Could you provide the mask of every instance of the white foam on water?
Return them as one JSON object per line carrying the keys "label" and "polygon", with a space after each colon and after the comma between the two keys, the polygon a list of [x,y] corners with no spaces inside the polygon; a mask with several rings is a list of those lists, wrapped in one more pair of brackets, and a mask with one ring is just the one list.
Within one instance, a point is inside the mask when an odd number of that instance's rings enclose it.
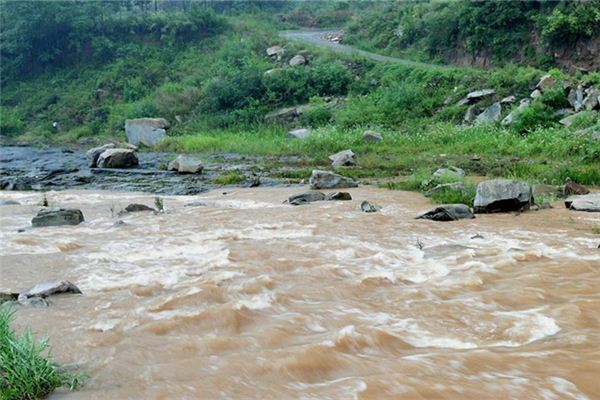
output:
{"label": "white foam on water", "polygon": [[273,303],[275,299],[274,293],[270,292],[266,292],[260,294],[243,298],[237,301],[234,308],[238,310],[244,308],[252,310],[259,310],[269,308]]}

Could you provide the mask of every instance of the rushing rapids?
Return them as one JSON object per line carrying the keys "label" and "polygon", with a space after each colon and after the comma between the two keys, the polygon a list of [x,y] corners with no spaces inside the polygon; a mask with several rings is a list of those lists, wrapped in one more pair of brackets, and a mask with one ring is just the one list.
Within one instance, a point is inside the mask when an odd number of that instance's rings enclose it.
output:
{"label": "rushing rapids", "polygon": [[[233,189],[194,196],[163,197],[166,213],[142,212],[116,216],[118,210],[133,202],[153,205],[154,196],[134,193],[79,191],[51,192],[46,195],[51,205],[81,208],[86,220],[81,225],[17,230],[27,226],[39,208],[40,192],[1,192],[0,198],[21,204],[0,206],[0,291],[20,291],[46,279],[66,279],[78,285],[84,294],[52,297],[50,308],[18,307],[16,326],[30,325],[35,333],[50,335],[54,356],[62,363],[77,366],[91,376],[81,391],[53,394],[52,399],[194,399],[198,398],[409,399],[592,399],[600,397],[600,239],[591,229],[600,222],[597,214],[568,211],[558,203],[554,209],[519,214],[480,215],[475,219],[444,223],[413,219],[432,205],[419,194],[366,188],[350,189],[354,201],[320,202],[294,207],[281,202],[302,188]],[[358,206],[363,199],[383,206],[380,212],[361,213]],[[199,199],[206,205],[192,208],[184,205]]]}

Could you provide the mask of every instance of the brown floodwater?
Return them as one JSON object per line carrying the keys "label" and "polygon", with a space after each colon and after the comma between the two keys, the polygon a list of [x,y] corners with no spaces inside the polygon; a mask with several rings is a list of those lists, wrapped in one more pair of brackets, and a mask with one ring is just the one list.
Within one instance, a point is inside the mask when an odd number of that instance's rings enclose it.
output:
{"label": "brown floodwater", "polygon": [[[433,206],[419,194],[365,187],[351,190],[353,202],[320,202],[294,208],[281,202],[304,188],[228,189],[197,196],[164,197],[165,214],[135,213],[118,217],[111,213],[137,201],[153,206],[154,196],[134,193],[76,191],[48,192],[50,204],[81,208],[87,221],[78,226],[29,229],[20,233],[39,209],[40,192],[1,192],[0,198],[18,200],[22,205],[0,206],[0,291],[20,291],[46,279],[67,279],[78,285],[84,295],[53,296],[49,308],[17,307],[16,323],[19,329],[28,324],[37,335],[49,334],[55,359],[86,372],[90,377],[79,392],[53,394],[54,399],[600,399],[600,242],[592,227],[600,225],[599,214],[569,211],[556,202],[554,209],[521,214],[479,215],[476,219],[442,223],[413,219]],[[365,198],[383,207],[380,213],[361,213],[358,206]],[[187,202],[203,200],[205,207],[183,207]],[[127,223],[114,228],[117,218]]]}

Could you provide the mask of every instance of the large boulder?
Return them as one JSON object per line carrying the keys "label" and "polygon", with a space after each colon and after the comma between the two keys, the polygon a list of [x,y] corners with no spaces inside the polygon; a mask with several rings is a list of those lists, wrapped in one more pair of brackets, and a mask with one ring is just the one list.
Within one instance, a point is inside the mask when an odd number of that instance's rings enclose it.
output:
{"label": "large boulder", "polygon": [[381,134],[377,132],[368,130],[363,133],[363,140],[368,143],[374,143],[381,142],[383,139]]}
{"label": "large boulder", "polygon": [[344,166],[352,166],[356,165],[355,154],[349,148],[348,150],[344,150],[337,153],[329,156],[329,158],[332,162],[332,167],[336,168]]}
{"label": "large boulder", "polygon": [[463,204],[447,204],[445,205],[441,205],[434,209],[418,216],[416,219],[427,219],[437,221],[454,221],[462,219],[470,219],[475,218],[469,207]]}
{"label": "large boulder", "polygon": [[328,171],[317,170],[313,170],[309,182],[312,189],[324,189],[347,188],[356,187],[359,185],[350,178]]}
{"label": "large boulder", "polygon": [[474,202],[474,213],[487,213],[500,212],[517,211],[529,207],[533,202],[532,186],[524,182],[518,182],[507,179],[497,179],[482,182],[477,185],[476,196]]}
{"label": "large boulder", "polygon": [[326,199],[325,194],[319,191],[312,190],[303,193],[291,196],[288,199],[288,203],[292,205],[299,205],[306,204],[317,201],[322,201]]}
{"label": "large boulder", "polygon": [[566,208],[573,210],[579,211],[596,212],[600,212],[600,192],[583,195],[569,196],[565,201]]}
{"label": "large boulder", "polygon": [[170,126],[169,122],[162,118],[141,118],[137,119],[129,119],[125,121],[125,127],[128,143],[138,146],[139,144],[143,144],[147,146],[154,146],[161,142],[166,136],[166,131]]}
{"label": "large boulder", "polygon": [[487,108],[480,114],[479,114],[475,120],[475,124],[489,124],[497,122],[499,119],[501,114],[502,108],[500,103],[496,102]]}
{"label": "large boulder", "polygon": [[77,286],[70,282],[65,280],[52,280],[38,284],[31,288],[19,294],[18,298],[19,302],[34,297],[45,298],[52,295],[59,294],[68,293],[81,294],[82,292]]}
{"label": "large boulder", "polygon": [[64,225],[77,225],[84,222],[84,217],[80,209],[51,208],[40,210],[36,216],[31,221],[33,227],[59,226]]}
{"label": "large boulder", "polygon": [[300,128],[302,129],[296,129],[288,132],[287,135],[289,138],[304,139],[310,136],[311,135],[311,131],[310,130],[305,128]]}
{"label": "large boulder", "polygon": [[168,165],[168,170],[175,171],[181,174],[194,174],[201,173],[203,169],[203,166],[201,162],[190,157],[183,155],[179,155],[175,160],[171,161]]}
{"label": "large boulder", "polygon": [[306,64],[306,59],[304,56],[300,55],[297,55],[290,59],[289,64],[292,67],[294,67]]}
{"label": "large boulder", "polygon": [[128,149],[108,149],[100,154],[97,160],[97,167],[102,168],[127,168],[137,166],[139,162],[134,150]]}
{"label": "large boulder", "polygon": [[94,148],[91,149],[86,152],[86,156],[88,160],[88,167],[93,168],[97,167],[97,162],[100,155],[106,150],[111,149],[116,147],[113,143],[109,143],[102,146]]}

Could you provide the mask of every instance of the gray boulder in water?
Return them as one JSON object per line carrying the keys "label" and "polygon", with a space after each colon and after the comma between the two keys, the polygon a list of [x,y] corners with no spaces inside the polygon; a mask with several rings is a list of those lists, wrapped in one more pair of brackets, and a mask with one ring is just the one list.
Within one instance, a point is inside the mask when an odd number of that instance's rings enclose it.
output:
{"label": "gray boulder in water", "polygon": [[356,187],[359,185],[350,178],[328,171],[318,170],[313,170],[309,182],[312,189],[326,189],[347,188]]}
{"label": "gray boulder in water", "polygon": [[168,170],[172,170],[176,171],[180,174],[192,174],[201,173],[203,169],[203,166],[201,162],[192,158],[183,155],[179,155],[175,160],[171,161],[168,165]]}
{"label": "gray boulder in water", "polygon": [[469,207],[463,204],[448,204],[444,205],[441,205],[434,209],[423,214],[418,216],[416,219],[427,219],[437,221],[454,221],[462,219],[470,219],[475,218]]}
{"label": "gray boulder in water", "polygon": [[577,195],[568,197],[565,201],[566,208],[577,211],[600,212],[600,192],[598,193],[594,193],[583,195]]}
{"label": "gray boulder in water", "polygon": [[82,293],[78,287],[72,283],[68,281],[64,280],[52,280],[38,284],[31,288],[19,294],[18,301],[21,302],[27,299],[35,297],[44,298],[52,295],[66,293],[71,293],[80,294]]}
{"label": "gray boulder in water", "polygon": [[367,202],[366,200],[362,202],[360,207],[361,209],[361,211],[368,213],[377,212],[381,210],[381,207],[377,205],[371,204],[368,200]]}
{"label": "gray boulder in water", "polygon": [[116,147],[113,143],[109,143],[102,146],[94,148],[91,149],[86,152],[86,156],[88,159],[88,167],[93,168],[97,167],[97,162],[100,155],[106,150],[111,149]]}
{"label": "gray boulder in water", "polygon": [[291,196],[288,199],[289,204],[294,205],[299,205],[306,204],[317,201],[323,201],[326,197],[324,193],[318,191],[310,190],[312,191],[307,191],[303,193]]}
{"label": "gray boulder in water", "polygon": [[327,194],[326,199],[328,201],[348,201],[352,200],[350,193],[346,192],[334,192]]}
{"label": "gray boulder in water", "polygon": [[127,137],[128,143],[137,146],[141,144],[148,146],[154,146],[161,142],[166,136],[166,131],[170,126],[169,122],[162,118],[140,118],[136,119],[129,119],[125,121],[125,130]]}
{"label": "gray boulder in water", "polygon": [[474,202],[474,213],[488,213],[499,212],[518,211],[529,207],[533,202],[532,186],[524,182],[518,182],[507,179],[497,179],[482,182],[477,185],[476,196]]}
{"label": "gray boulder in water", "polygon": [[98,156],[97,163],[97,167],[102,168],[127,168],[139,165],[139,160],[135,154],[134,150],[128,149],[107,149]]}
{"label": "gray boulder in water", "polygon": [[49,208],[40,210],[36,216],[31,221],[33,227],[61,226],[62,225],[77,225],[84,221],[84,217],[80,209]]}

